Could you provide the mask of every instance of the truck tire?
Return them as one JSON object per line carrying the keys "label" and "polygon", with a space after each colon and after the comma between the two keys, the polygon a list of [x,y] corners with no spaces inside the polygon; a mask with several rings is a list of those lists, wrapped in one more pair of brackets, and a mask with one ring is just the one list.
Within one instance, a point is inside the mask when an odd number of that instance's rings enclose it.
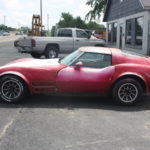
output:
{"label": "truck tire", "polygon": [[31,56],[34,58],[39,58],[43,55],[36,53],[31,53]]}
{"label": "truck tire", "polygon": [[15,41],[14,43],[14,47],[17,47],[18,46],[18,42],[20,41]]}
{"label": "truck tire", "polygon": [[48,58],[57,58],[58,56],[58,51],[59,51],[57,47],[55,46],[49,45],[51,46],[47,46],[45,53],[45,57]]}

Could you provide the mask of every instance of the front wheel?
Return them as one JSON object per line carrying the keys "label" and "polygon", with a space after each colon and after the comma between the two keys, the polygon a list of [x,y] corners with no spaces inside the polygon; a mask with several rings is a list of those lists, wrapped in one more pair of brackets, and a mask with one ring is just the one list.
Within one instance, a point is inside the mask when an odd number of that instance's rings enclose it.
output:
{"label": "front wheel", "polygon": [[141,97],[142,92],[142,88],[141,84],[137,81],[133,79],[129,79],[131,78],[127,79],[124,79],[120,81],[118,81],[115,85],[113,89],[113,97],[116,102],[120,104],[127,105],[132,105],[139,101]]}
{"label": "front wheel", "polygon": [[9,75],[2,77],[0,80],[0,96],[1,100],[5,102],[12,103],[18,102],[24,98],[27,93],[26,85],[25,84],[19,77],[11,75]]}

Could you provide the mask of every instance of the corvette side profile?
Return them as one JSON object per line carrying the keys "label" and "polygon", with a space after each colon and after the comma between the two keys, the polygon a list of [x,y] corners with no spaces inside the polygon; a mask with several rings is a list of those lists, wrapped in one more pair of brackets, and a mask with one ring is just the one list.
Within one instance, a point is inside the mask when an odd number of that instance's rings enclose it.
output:
{"label": "corvette side profile", "polygon": [[140,56],[126,53],[118,49],[99,47],[82,47],[77,50],[64,58],[62,60],[58,59],[36,59],[30,58],[20,59],[12,62],[0,67],[0,100],[11,103],[17,102],[21,100],[26,96],[29,91],[30,94],[43,93],[74,93],[78,94],[82,93],[87,94],[91,93],[96,94],[103,95],[107,95],[111,94],[114,100],[119,103],[125,105],[130,105],[134,104],[140,100],[142,94],[150,92],[150,58]]}

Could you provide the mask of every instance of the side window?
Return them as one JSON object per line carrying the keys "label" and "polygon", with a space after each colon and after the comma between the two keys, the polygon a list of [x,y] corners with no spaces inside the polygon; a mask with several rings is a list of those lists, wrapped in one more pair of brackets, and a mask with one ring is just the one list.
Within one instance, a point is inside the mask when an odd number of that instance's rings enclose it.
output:
{"label": "side window", "polygon": [[76,34],[78,38],[88,38],[88,34],[85,32],[81,30],[76,30]]}
{"label": "side window", "polygon": [[57,36],[60,37],[72,37],[72,30],[70,29],[62,29],[61,31],[60,29]]}
{"label": "side window", "polygon": [[73,65],[77,64],[76,63],[81,61],[83,63],[83,67],[99,68],[103,68],[106,67],[111,66],[111,55],[106,54],[92,53],[87,53],[89,52],[85,53],[75,61]]}

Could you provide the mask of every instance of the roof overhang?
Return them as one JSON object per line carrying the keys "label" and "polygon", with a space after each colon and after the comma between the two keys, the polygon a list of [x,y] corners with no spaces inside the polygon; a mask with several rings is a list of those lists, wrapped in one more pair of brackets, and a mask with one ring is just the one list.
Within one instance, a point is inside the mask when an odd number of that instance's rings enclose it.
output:
{"label": "roof overhang", "polygon": [[150,10],[150,0],[139,0],[143,8],[148,10],[149,8]]}
{"label": "roof overhang", "polygon": [[111,3],[111,0],[107,0],[106,7],[105,8],[103,21],[106,22],[107,20],[106,19],[108,14],[108,10]]}
{"label": "roof overhang", "polygon": [[[106,22],[107,22],[107,17],[109,12],[109,8],[111,4],[111,1],[113,0],[107,0],[107,3],[105,9],[103,21]],[[139,1],[141,4],[143,8],[143,9],[148,10],[150,10],[150,0],[139,0]]]}

